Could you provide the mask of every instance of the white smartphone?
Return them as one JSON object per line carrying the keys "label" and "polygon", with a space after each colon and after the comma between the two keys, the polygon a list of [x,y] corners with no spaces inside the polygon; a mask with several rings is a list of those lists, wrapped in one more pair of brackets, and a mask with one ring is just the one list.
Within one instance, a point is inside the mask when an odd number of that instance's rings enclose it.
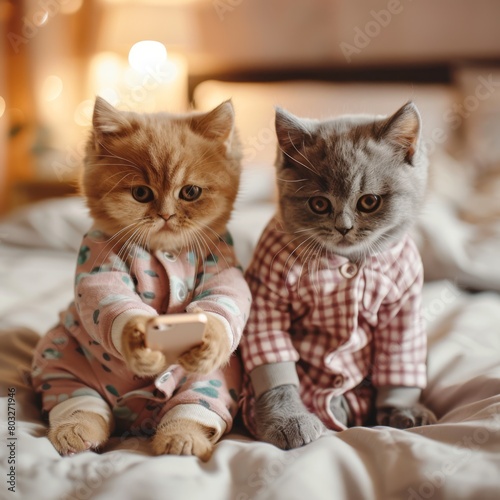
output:
{"label": "white smartphone", "polygon": [[149,348],[162,351],[166,356],[169,361],[173,363],[179,356],[193,347],[201,343],[207,322],[207,316],[202,313],[183,313],[179,314],[173,314],[161,315],[151,319],[148,323],[146,329],[146,344]]}

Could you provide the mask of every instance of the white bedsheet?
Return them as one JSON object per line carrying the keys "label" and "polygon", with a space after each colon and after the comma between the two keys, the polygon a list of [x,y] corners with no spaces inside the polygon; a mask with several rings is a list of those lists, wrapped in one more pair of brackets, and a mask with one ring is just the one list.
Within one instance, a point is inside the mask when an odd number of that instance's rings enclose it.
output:
{"label": "white bedsheet", "polygon": [[[405,431],[386,428],[353,428],[338,434],[331,433],[300,449],[284,452],[268,444],[254,441],[238,427],[218,444],[212,458],[206,464],[193,457],[151,456],[146,440],[113,438],[101,453],[88,452],[69,458],[61,458],[45,436],[47,430],[26,377],[32,351],[38,337],[57,320],[57,312],[66,306],[71,297],[76,250],[89,221],[81,202],[76,198],[50,201],[30,207],[0,223],[0,421],[1,499],[134,499],[273,500],[414,499],[484,500],[500,498],[500,296],[492,290],[498,290],[498,250],[481,255],[494,255],[486,281],[470,267],[471,282],[462,272],[459,283],[486,291],[472,294],[459,290],[453,282],[458,267],[467,261],[453,260],[445,280],[426,283],[424,291],[424,311],[429,333],[429,385],[423,397],[440,419],[437,425]],[[232,220],[231,227],[242,263],[246,264],[256,239],[273,211],[272,204],[242,199]],[[7,418],[8,388],[15,388],[16,427],[15,432],[15,494],[9,491],[6,476],[9,453],[5,422]],[[427,257],[431,272],[438,260],[447,262],[447,254]],[[419,234],[431,234],[425,220]],[[433,243],[424,235],[427,247]]]}

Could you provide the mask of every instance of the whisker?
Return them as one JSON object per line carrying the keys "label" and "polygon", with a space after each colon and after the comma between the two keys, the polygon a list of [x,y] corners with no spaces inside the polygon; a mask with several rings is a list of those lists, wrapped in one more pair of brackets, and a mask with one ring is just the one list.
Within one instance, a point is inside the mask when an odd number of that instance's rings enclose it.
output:
{"label": "whisker", "polygon": [[[322,255],[324,248],[324,244],[317,242],[312,248],[310,253],[311,257],[309,260],[311,269],[311,281],[316,294],[320,294],[321,285],[319,276],[320,272],[320,268],[322,260]],[[314,276],[314,266],[316,271],[316,276]],[[314,278],[316,278],[316,283],[314,279]]]}
{"label": "whisker", "polygon": [[[216,245],[209,235],[201,231],[197,233],[197,237],[201,239],[205,244],[208,250],[208,251],[212,253],[212,249],[209,244],[208,245],[205,239],[206,237],[212,245],[212,246],[216,248]],[[217,271],[216,275],[220,276],[219,264],[217,260],[215,260],[215,266]],[[228,268],[231,267],[223,254],[220,254],[225,263]]]}
{"label": "whisker", "polygon": [[116,158],[122,160],[127,163],[131,166],[136,168],[140,170],[140,167],[135,164],[135,163],[128,159],[120,156],[111,152],[101,141],[98,141],[98,143],[103,149],[109,153],[109,155],[93,155],[98,157],[100,156]]}
{"label": "whisker", "polygon": [[280,147],[279,149],[287,156],[293,161],[298,163],[308,170],[312,172],[314,174],[318,176],[320,176],[318,172],[314,169],[312,169],[303,163],[298,160],[294,158]]}
{"label": "whisker", "polygon": [[133,172],[131,172],[127,174],[122,178],[117,181],[102,197],[103,198],[104,198],[110,194],[116,187],[118,185],[124,181],[124,179],[131,175],[137,175]]}
{"label": "whisker", "polygon": [[300,297],[301,295],[301,288],[300,283],[302,278],[304,274],[304,262],[308,263],[307,264],[307,274],[310,274],[310,263],[309,256],[314,248],[316,247],[317,243],[312,236],[311,239],[308,243],[304,248],[297,252],[296,258],[290,268],[290,271],[300,256],[302,262],[301,265],[300,274],[298,279],[297,288]]}
{"label": "whisker", "polygon": [[134,226],[137,224],[134,220],[133,222],[118,231],[111,236],[106,240],[106,245],[102,248],[97,257],[96,261],[100,261],[100,258],[103,251],[107,250],[106,256],[102,260],[102,262],[107,262],[110,254],[113,250],[114,246],[123,235],[128,231],[132,231]]}
{"label": "whisker", "polygon": [[295,145],[291,140],[290,136],[289,134],[289,138],[291,143],[295,150],[300,156],[304,158],[304,160],[308,162],[311,167],[312,170],[311,171],[315,173],[319,176],[320,175],[317,171],[314,166],[308,158],[300,151],[298,149]]}
{"label": "whisker", "polygon": [[284,273],[287,267],[287,265],[291,257],[295,254],[293,262],[289,265],[288,271],[287,273],[285,283],[286,281],[287,283],[289,274],[300,256],[300,247],[305,244],[310,240],[314,240],[315,236],[311,235],[300,243],[297,247],[295,247],[286,260],[283,267],[283,273]]}
{"label": "whisker", "polygon": [[[383,259],[384,264],[391,265],[388,261],[388,257],[385,255],[384,248],[382,248],[380,240],[385,241],[397,242],[401,239],[385,233],[380,236],[378,240],[371,242],[371,256],[377,260]],[[398,274],[403,280],[405,288],[411,285],[410,279],[405,271],[402,266],[401,260],[397,259],[394,263],[397,267]]]}
{"label": "whisker", "polygon": [[284,182],[294,183],[299,182],[304,182],[310,180],[308,179],[297,179],[295,180],[289,179],[275,178],[278,180]]}

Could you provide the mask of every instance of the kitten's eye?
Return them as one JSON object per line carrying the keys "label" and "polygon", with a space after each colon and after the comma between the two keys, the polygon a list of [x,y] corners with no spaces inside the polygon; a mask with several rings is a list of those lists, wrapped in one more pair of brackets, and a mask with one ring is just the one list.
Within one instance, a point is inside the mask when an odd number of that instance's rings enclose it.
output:
{"label": "kitten's eye", "polygon": [[308,202],[310,207],[312,211],[318,214],[325,214],[331,212],[331,204],[328,199],[323,197],[318,196],[310,198]]}
{"label": "kitten's eye", "polygon": [[199,187],[194,185],[186,185],[180,190],[179,197],[184,200],[187,201],[193,201],[197,199],[201,196],[202,190],[203,189]]}
{"label": "kitten's eye", "polygon": [[152,190],[147,186],[134,186],[131,190],[132,195],[135,200],[141,203],[146,203],[152,201],[154,198],[154,194]]}
{"label": "kitten's eye", "polygon": [[358,210],[365,213],[372,213],[379,209],[381,205],[382,199],[380,196],[370,194],[362,196],[358,201],[357,206]]}

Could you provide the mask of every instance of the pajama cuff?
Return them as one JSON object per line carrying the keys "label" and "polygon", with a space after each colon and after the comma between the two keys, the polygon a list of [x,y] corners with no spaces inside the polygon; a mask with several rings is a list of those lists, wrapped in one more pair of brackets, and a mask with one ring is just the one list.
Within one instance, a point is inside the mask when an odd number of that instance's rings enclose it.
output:
{"label": "pajama cuff", "polygon": [[213,411],[201,405],[195,404],[181,404],[174,407],[167,412],[161,420],[160,425],[168,421],[183,420],[195,421],[212,430],[213,434],[209,438],[214,445],[219,440],[226,431],[227,425],[223,418]]}
{"label": "pajama cuff", "polygon": [[152,314],[148,314],[144,309],[140,309],[129,309],[118,315],[115,319],[112,324],[111,333],[111,339],[113,344],[117,350],[121,355],[123,354],[122,343],[123,328],[128,321],[135,316],[141,315],[142,316],[147,316],[156,317]]}
{"label": "pajama cuff", "polygon": [[399,407],[408,407],[416,405],[419,401],[421,394],[421,389],[417,387],[403,387],[401,386],[397,387],[385,386],[383,387],[377,388],[376,407],[379,408],[388,406]]}
{"label": "pajama cuff", "polygon": [[76,397],[70,398],[58,404],[49,411],[49,420],[51,427],[56,426],[68,419],[70,416],[79,411],[84,411],[98,414],[103,417],[106,422],[113,428],[113,418],[111,410],[107,403],[103,400],[97,397],[91,396],[78,396]]}
{"label": "pajama cuff", "polygon": [[294,361],[289,361],[287,362],[274,363],[262,365],[256,368],[250,373],[250,377],[256,399],[265,392],[266,392],[273,388],[285,385],[294,385],[298,387],[300,384]]}

